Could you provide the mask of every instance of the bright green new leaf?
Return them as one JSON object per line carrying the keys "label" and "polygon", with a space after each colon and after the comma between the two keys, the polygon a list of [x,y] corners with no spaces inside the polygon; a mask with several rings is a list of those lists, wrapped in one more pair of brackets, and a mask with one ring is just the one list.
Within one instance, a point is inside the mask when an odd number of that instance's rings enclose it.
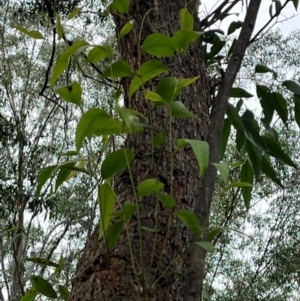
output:
{"label": "bright green new leaf", "polygon": [[227,118],[224,120],[222,133],[220,145],[220,160],[223,160],[227,144],[231,129],[231,125],[228,118]]}
{"label": "bright green new leaf", "polygon": [[13,27],[17,28],[16,29],[28,36],[36,39],[44,39],[43,35],[38,31],[34,30],[28,30],[25,28],[21,26],[18,25]]}
{"label": "bright green new leaf", "polygon": [[137,206],[135,204],[131,203],[125,203],[122,207],[122,209],[118,211],[112,213],[113,216],[118,217],[123,221],[125,222],[131,219],[131,218],[133,214],[137,209]]}
{"label": "bright green new leaf", "polygon": [[175,32],[173,36],[172,37],[173,46],[175,47],[176,51],[181,52],[181,50],[187,50],[190,44],[200,37],[202,33],[191,30],[180,30],[176,32]]}
{"label": "bright green new leaf", "polygon": [[171,38],[164,34],[160,33],[155,33],[148,35],[144,42],[142,46],[143,50],[147,53],[158,57],[169,57],[173,55],[175,50],[175,46],[173,45],[173,41]]}
{"label": "bright green new leaf", "polygon": [[70,294],[68,290],[65,286],[59,285],[59,290],[60,296],[63,300],[67,300],[69,295]]}
{"label": "bright green new leaf", "polygon": [[231,87],[230,97],[235,98],[250,98],[254,96],[242,88],[234,87],[232,89]]}
{"label": "bright green new leaf", "polygon": [[64,34],[63,32],[63,28],[61,22],[60,16],[57,13],[56,15],[56,29],[58,36],[58,40],[61,40],[62,39]]}
{"label": "bright green new leaf", "polygon": [[148,81],[157,76],[168,71],[168,69],[161,61],[157,60],[149,60],[143,64],[137,72],[136,76],[133,79],[130,85],[129,92],[129,96],[132,96],[133,94],[137,89]]}
{"label": "bright green new leaf", "polygon": [[122,37],[126,35],[133,29],[134,25],[134,20],[130,20],[129,22],[125,23],[125,24],[122,28],[120,32],[120,37]]}
{"label": "bright green new leaf", "polygon": [[66,59],[62,59],[64,60],[59,60],[55,63],[52,74],[50,81],[50,87],[52,88],[55,84],[60,75],[68,68],[68,60]]}
{"label": "bright green new leaf", "polygon": [[88,47],[89,45],[86,41],[82,40],[75,42],[65,50],[65,52],[60,55],[57,61],[57,64],[59,61],[63,61],[68,59],[73,55],[74,55],[77,50],[83,47]]}
{"label": "bright green new leaf", "polygon": [[117,10],[117,11],[122,14],[127,13],[128,13],[130,1],[128,0],[113,0],[112,5],[111,3],[111,7],[113,10]]}
{"label": "bright green new leaf", "polygon": [[162,98],[165,102],[170,103],[178,96],[180,92],[178,88],[178,80],[173,77],[168,77],[161,79],[158,83],[156,87],[156,93],[158,93]]}
{"label": "bright green new leaf", "polygon": [[157,193],[157,197],[167,209],[171,210],[175,205],[176,204],[174,198],[172,196],[162,193],[158,191]]}
{"label": "bright green new leaf", "polygon": [[47,297],[52,298],[57,298],[57,295],[51,284],[46,280],[40,276],[36,275],[32,275],[30,278],[31,281],[37,290],[38,292]]}
{"label": "bright green new leaf", "polygon": [[91,108],[87,112],[83,114],[78,123],[76,131],[76,148],[78,153],[86,136],[87,137],[92,137],[92,135],[105,135],[120,134],[122,127],[122,122],[115,119],[110,118],[104,110],[97,108]]}
{"label": "bright green new leaf", "polygon": [[184,146],[186,144],[190,144],[196,157],[200,170],[200,176],[203,177],[206,172],[207,169],[209,164],[209,146],[207,142],[205,141],[186,139],[178,139],[177,141],[177,145],[179,148]]}
{"label": "bright green new leaf", "polygon": [[122,231],[124,222],[122,221],[120,221],[115,223],[107,230],[106,239],[107,246],[110,248],[113,248],[117,242],[120,235]]}
{"label": "bright green new leaf", "polygon": [[201,227],[199,220],[196,215],[192,212],[188,210],[184,210],[184,209],[176,212],[176,216],[181,219],[184,224],[197,236],[199,237],[200,236],[202,232]]}
{"label": "bright green new leaf", "polygon": [[193,30],[194,26],[194,19],[192,15],[187,8],[182,8],[180,11],[180,25],[182,30]]}
{"label": "bright green new leaf", "polygon": [[111,47],[107,46],[94,46],[89,52],[87,57],[87,61],[91,63],[95,63],[100,61],[107,57],[111,56],[113,54],[113,50]]}
{"label": "bright green new leaf", "polygon": [[133,74],[127,61],[123,60],[121,60],[112,64],[105,69],[102,75],[102,78],[111,77],[109,78],[127,77],[132,75]]}
{"label": "bright green new leaf", "polygon": [[283,87],[284,86],[290,91],[300,96],[300,87],[295,81],[289,80],[287,80],[282,83]]}
{"label": "bright green new leaf", "polygon": [[227,186],[230,187],[252,187],[252,184],[245,182],[232,182]]}
{"label": "bright green new leaf", "polygon": [[171,105],[171,116],[175,117],[190,118],[196,118],[197,116],[188,110],[181,101],[173,101]]}
{"label": "bright green new leaf", "polygon": [[213,253],[215,250],[214,246],[211,242],[207,241],[203,241],[199,242],[196,242],[194,243],[200,246],[206,251],[209,253]]}
{"label": "bright green new leaf", "polygon": [[108,154],[103,163],[101,167],[101,173],[103,180],[112,176],[116,173],[122,170],[128,166],[134,158],[134,152],[124,149],[120,149],[118,150]]}
{"label": "bright green new leaf", "polygon": [[106,184],[99,185],[98,188],[98,199],[100,211],[99,233],[99,239],[102,238],[108,227],[110,222],[112,213],[113,213],[115,202],[115,195],[113,190],[109,184],[105,183]]}
{"label": "bright green new leaf", "polygon": [[239,21],[233,21],[229,26],[227,33],[227,35],[229,35],[236,31],[238,29],[242,27],[243,26],[243,22]]}
{"label": "bright green new leaf", "polygon": [[178,88],[180,89],[184,87],[188,86],[195,82],[195,81],[199,79],[200,76],[195,76],[197,77],[190,78],[180,79],[178,83]]}
{"label": "bright green new leaf", "polygon": [[146,99],[151,101],[158,102],[164,102],[163,98],[158,94],[157,93],[150,90],[147,90],[145,96]]}
{"label": "bright green new leaf", "polygon": [[277,72],[276,72],[268,67],[260,64],[257,64],[255,67],[255,73],[265,73],[269,72],[273,73],[273,76],[275,80],[277,77]]}
{"label": "bright green new leaf", "polygon": [[36,196],[39,197],[40,195],[41,190],[43,186],[46,182],[52,175],[54,171],[55,171],[58,166],[56,165],[51,165],[53,166],[49,166],[41,170],[38,177],[38,183],[36,192]]}
{"label": "bright green new leaf", "polygon": [[35,287],[31,287],[31,288],[26,289],[26,292],[25,293],[20,300],[21,301],[34,301],[36,297],[39,293],[37,289]]}
{"label": "bright green new leaf", "polygon": [[164,145],[165,141],[165,137],[163,133],[159,132],[161,133],[159,133],[156,135],[154,137],[152,141],[153,148],[154,147],[159,147],[163,145]]}
{"label": "bright green new leaf", "polygon": [[57,89],[56,90],[56,91],[62,99],[68,102],[73,103],[77,105],[80,105],[81,101],[82,91],[81,87],[79,83],[75,81],[71,85],[62,87]]}
{"label": "bright green new leaf", "polygon": [[[253,185],[253,181],[254,175],[253,169],[249,161],[246,161],[241,170],[241,180],[242,182],[246,182],[252,185]],[[244,201],[244,203],[247,209],[249,209],[250,205],[251,197],[252,187],[242,187],[242,193]]]}
{"label": "bright green new leaf", "polygon": [[163,189],[164,185],[164,184],[153,178],[151,179],[147,179],[139,183],[138,188],[138,194],[141,196],[148,196],[152,194],[154,192]]}
{"label": "bright green new leaf", "polygon": [[27,258],[24,260],[28,261],[42,265],[46,266],[59,267],[59,265],[58,264],[51,261],[45,258],[38,258],[32,257],[34,258]]}
{"label": "bright green new leaf", "polygon": [[275,171],[271,165],[271,163],[267,155],[265,153],[264,156],[262,158],[262,167],[261,169],[263,173],[275,183],[281,187],[282,188],[284,188],[280,180],[277,176]]}
{"label": "bright green new leaf", "polygon": [[72,19],[78,15],[82,10],[83,7],[77,7],[79,8],[75,8],[68,16],[68,20]]}
{"label": "bright green new leaf", "polygon": [[212,163],[212,165],[214,165],[216,167],[224,181],[226,183],[228,179],[229,171],[229,166],[227,162],[223,163]]}

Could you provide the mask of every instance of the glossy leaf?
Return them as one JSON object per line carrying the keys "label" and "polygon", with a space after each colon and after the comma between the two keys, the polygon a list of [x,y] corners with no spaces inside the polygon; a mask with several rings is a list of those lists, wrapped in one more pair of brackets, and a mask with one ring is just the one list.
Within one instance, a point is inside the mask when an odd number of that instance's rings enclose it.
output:
{"label": "glossy leaf", "polygon": [[229,171],[229,166],[227,162],[225,163],[212,163],[212,165],[214,165],[216,167],[224,181],[226,183],[228,179]]}
{"label": "glossy leaf", "polygon": [[129,65],[127,61],[123,60],[121,60],[112,64],[105,69],[102,75],[102,78],[111,77],[109,78],[127,77],[132,75],[132,72]]}
{"label": "glossy leaf", "polygon": [[134,20],[131,20],[126,23],[125,24],[122,28],[120,32],[120,37],[122,37],[126,35],[133,29],[134,25]]}
{"label": "glossy leaf", "polygon": [[127,13],[128,13],[130,1],[128,0],[113,0],[112,5],[111,3],[111,8],[118,11],[118,12],[122,14]]}
{"label": "glossy leaf", "polygon": [[37,289],[35,287],[31,287],[27,289],[26,289],[25,293],[20,300],[21,301],[34,301],[36,297],[39,293]]}
{"label": "glossy leaf", "polygon": [[109,225],[114,208],[115,202],[115,196],[114,192],[109,184],[105,183],[106,184],[99,185],[98,188],[98,199],[100,211],[99,233],[99,239],[103,236],[107,229]]}
{"label": "glossy leaf", "polygon": [[161,61],[157,60],[149,60],[143,64],[137,72],[137,74],[133,79],[130,85],[129,92],[129,96],[132,96],[133,94],[137,89],[148,81],[157,76],[168,71],[168,69]]}
{"label": "glossy leaf", "polygon": [[171,116],[176,117],[189,118],[193,118],[197,117],[197,116],[188,110],[181,101],[173,101],[171,105]]}
{"label": "glossy leaf", "polygon": [[196,157],[200,170],[200,175],[202,178],[205,174],[209,164],[209,146],[207,142],[205,141],[186,139],[178,139],[177,141],[177,145],[179,148],[182,147],[187,144],[190,144]]}
{"label": "glossy leaf", "polygon": [[103,179],[109,178],[110,177],[127,167],[127,164],[130,164],[134,157],[134,152],[124,149],[120,149],[118,150],[108,154],[104,160],[101,167],[101,174]]}
{"label": "glossy leaf", "polygon": [[193,30],[194,26],[194,19],[192,15],[187,8],[182,8],[180,11],[180,25],[182,30]]}
{"label": "glossy leaf", "polygon": [[147,196],[152,194],[153,192],[158,191],[163,189],[164,185],[164,184],[160,182],[155,179],[146,179],[139,183],[138,188],[138,194],[141,196]]}
{"label": "glossy leaf", "polygon": [[277,176],[275,171],[271,165],[271,163],[269,159],[265,154],[262,158],[262,173],[263,173],[275,183],[281,187],[282,188],[284,188],[280,180]]}
{"label": "glossy leaf", "polygon": [[38,292],[47,297],[52,298],[57,298],[57,295],[51,284],[46,280],[40,276],[36,275],[32,275],[30,278],[31,281],[37,290]]}
{"label": "glossy leaf", "polygon": [[236,31],[238,29],[242,27],[243,26],[243,22],[239,21],[233,21],[229,26],[227,33],[227,35],[229,35]]}
{"label": "glossy leaf", "polygon": [[172,209],[175,205],[176,204],[174,198],[172,196],[162,193],[158,191],[157,193],[157,197],[168,210]]}
{"label": "glossy leaf", "polygon": [[107,245],[109,248],[113,248],[117,242],[120,235],[123,229],[123,226],[124,222],[122,221],[121,221],[114,223],[108,230],[106,236],[106,241]]}
{"label": "glossy leaf", "polygon": [[213,244],[211,242],[207,241],[201,241],[199,242],[195,242],[196,245],[197,243],[197,245],[202,247],[206,252],[210,253],[214,253],[215,249]]}
{"label": "glossy leaf", "polygon": [[172,56],[175,50],[175,46],[173,45],[173,41],[171,38],[164,34],[160,33],[154,33],[149,35],[148,35],[142,45],[143,50],[147,53],[158,57],[168,57]]}
{"label": "glossy leaf", "polygon": [[300,87],[295,81],[289,80],[287,80],[282,83],[283,87],[284,86],[290,91],[300,96]]}
{"label": "glossy leaf", "polygon": [[181,219],[184,224],[197,236],[200,236],[202,232],[201,227],[199,220],[195,214],[193,212],[186,210],[183,209],[176,212],[176,216],[180,219]]}
{"label": "glossy leaf", "polygon": [[60,266],[56,263],[49,260],[45,258],[39,258],[34,257],[30,258],[27,258],[24,260],[39,264],[40,265],[56,267],[58,267]]}
{"label": "glossy leaf", "polygon": [[242,88],[234,87],[232,89],[231,87],[230,97],[235,98],[250,98],[254,96]]}
{"label": "glossy leaf", "polygon": [[21,32],[30,37],[37,39],[44,39],[43,35],[38,31],[34,30],[29,30],[21,26],[17,25],[15,26],[14,26],[17,30]]}
{"label": "glossy leaf", "polygon": [[68,86],[66,86],[56,89],[56,91],[62,99],[68,102],[73,103],[77,105],[80,105],[81,101],[82,91],[81,87],[79,83],[75,81],[75,82]]}
{"label": "glossy leaf", "polygon": [[111,47],[107,46],[94,46],[89,52],[87,57],[87,61],[91,63],[95,63],[100,61],[107,57],[111,56],[113,54],[113,50]]}
{"label": "glossy leaf", "polygon": [[[246,161],[241,170],[241,180],[242,182],[246,182],[252,185],[253,185],[253,181],[254,175],[253,169],[249,161]],[[242,193],[244,201],[244,203],[247,209],[249,209],[250,205],[251,197],[252,187],[242,187]]]}

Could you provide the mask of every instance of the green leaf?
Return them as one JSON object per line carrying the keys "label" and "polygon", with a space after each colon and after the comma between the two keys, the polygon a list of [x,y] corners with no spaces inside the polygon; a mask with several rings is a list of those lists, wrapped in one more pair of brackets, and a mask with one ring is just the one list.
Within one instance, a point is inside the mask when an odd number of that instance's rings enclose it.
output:
{"label": "green leaf", "polygon": [[245,145],[253,168],[256,180],[259,181],[260,177],[261,170],[262,166],[262,150],[253,144],[248,140],[247,140]]}
{"label": "green leaf", "polygon": [[182,8],[180,11],[180,25],[182,30],[193,30],[194,26],[194,19],[192,15],[187,8]]}
{"label": "green leaf", "polygon": [[94,46],[89,52],[87,57],[87,61],[90,63],[95,63],[100,61],[107,57],[111,56],[113,54],[113,50],[111,47],[107,46]]}
{"label": "green leaf", "polygon": [[60,170],[57,176],[55,187],[55,192],[61,186],[63,182],[67,180],[73,169],[75,165],[75,162],[71,162],[63,165],[66,168],[60,168]]}
{"label": "green leaf", "polygon": [[68,60],[66,59],[64,60],[59,60],[55,63],[52,74],[50,81],[50,87],[52,88],[55,84],[60,75],[68,68]]}
{"label": "green leaf", "polygon": [[284,153],[280,146],[273,140],[270,138],[266,136],[262,137],[267,146],[268,146],[269,150],[267,153],[272,156],[280,160],[288,165],[293,166],[291,167],[297,168],[296,164],[294,163],[288,155]]}
{"label": "green leaf", "polygon": [[138,188],[138,194],[141,196],[148,196],[152,194],[154,192],[163,189],[164,185],[164,184],[156,180],[157,179],[151,178],[153,179],[147,179],[139,183]]}
{"label": "green leaf", "polygon": [[73,103],[77,105],[80,105],[81,101],[82,91],[81,87],[79,83],[75,81],[75,82],[68,86],[66,86],[56,89],[56,91],[62,99],[63,99],[68,102]]}
{"label": "green leaf", "polygon": [[165,141],[165,137],[163,133],[159,132],[161,133],[159,133],[156,135],[154,137],[152,141],[153,148],[154,147],[159,147],[163,145],[164,145]]}
{"label": "green leaf", "polygon": [[299,1],[300,0],[293,0],[293,3],[296,10],[297,12]]}
{"label": "green leaf", "polygon": [[234,87],[232,89],[231,87],[230,97],[235,98],[250,98],[254,96],[242,88]]}
{"label": "green leaf", "polygon": [[160,95],[155,92],[151,91],[152,90],[147,90],[145,96],[146,99],[151,101],[158,102],[164,102],[164,101]]}
{"label": "green leaf", "polygon": [[120,211],[113,212],[112,215],[116,217],[119,217],[122,221],[126,222],[126,221],[130,220],[133,214],[137,209],[137,206],[135,204],[131,203],[125,203]]}
{"label": "green leaf", "polygon": [[142,45],[143,50],[147,53],[158,57],[168,57],[172,56],[175,50],[175,46],[173,45],[173,41],[171,38],[164,34],[160,33],[154,33],[149,35],[148,35]]}
{"label": "green leaf", "polygon": [[133,29],[134,25],[134,20],[130,20],[129,22],[125,23],[125,24],[122,28],[120,32],[120,38],[126,35]]}
{"label": "green leaf", "polygon": [[[61,54],[58,59],[57,62],[66,60],[70,58],[73,55],[80,49],[84,49],[89,46],[89,45],[90,44],[83,40],[81,40],[74,43],[66,49],[64,53]],[[83,47],[85,48],[82,48]]]}
{"label": "green leaf", "polygon": [[76,148],[78,153],[86,136],[87,137],[91,137],[93,135],[107,135],[118,134],[121,132],[122,124],[121,122],[115,119],[110,118],[104,110],[97,108],[91,108],[87,112],[83,114],[78,123],[76,131]]}
{"label": "green leaf", "polygon": [[215,249],[213,244],[211,242],[207,241],[203,241],[199,242],[196,242],[194,243],[202,247],[206,252],[210,253],[214,253]]}
{"label": "green leaf", "polygon": [[239,21],[233,21],[229,26],[227,34],[228,35],[232,34],[232,33],[243,26],[243,22]]}
{"label": "green leaf", "polygon": [[255,73],[266,73],[270,72],[273,73],[274,80],[275,79],[277,78],[277,72],[276,72],[268,67],[260,64],[257,64],[255,67]]}
{"label": "green leaf", "polygon": [[231,129],[231,125],[228,118],[227,118],[224,120],[222,133],[220,145],[220,160],[223,160],[227,144]]}
{"label": "green leaf", "polygon": [[56,15],[56,29],[58,36],[58,40],[61,40],[62,39],[64,34],[63,32],[63,28],[61,22],[60,16],[57,13]]}
{"label": "green leaf", "polygon": [[31,258],[27,258],[24,260],[28,261],[42,265],[46,266],[59,267],[59,265],[58,264],[51,261],[45,258],[37,258],[33,257]]}
{"label": "green leaf", "polygon": [[58,262],[58,267],[55,268],[55,274],[59,276],[61,273],[63,269],[64,265],[64,258],[62,254],[61,254],[60,258]]}
{"label": "green leaf", "polygon": [[207,169],[209,164],[209,146],[207,142],[205,141],[186,139],[178,139],[177,142],[177,146],[180,147],[184,146],[186,144],[190,144],[196,157],[200,170],[200,176],[203,177],[206,172]]}
{"label": "green leaf", "polygon": [[146,119],[146,117],[142,114],[135,110],[123,107],[117,106],[116,105],[116,109],[121,118],[129,129],[132,131],[134,131],[136,123],[139,121],[139,117]]}
{"label": "green leaf", "polygon": [[70,20],[77,16],[81,11],[82,11],[83,7],[77,7],[79,8],[75,8],[68,16],[68,20]]}
{"label": "green leaf", "polygon": [[232,125],[233,125],[236,130],[240,130],[243,134],[244,130],[244,126],[241,118],[239,114],[237,109],[231,104],[229,103],[227,107],[226,115],[228,116],[228,119]]}
{"label": "green leaf", "polygon": [[214,229],[210,231],[209,232],[207,236],[207,240],[210,242],[221,232],[220,229]]}
{"label": "green leaf", "polygon": [[[246,182],[252,185],[253,185],[253,181],[254,175],[253,169],[251,165],[248,161],[246,161],[241,170],[241,180],[242,182]],[[247,209],[249,209],[250,205],[251,197],[252,187],[242,187],[242,193],[244,201],[244,203]]]}
{"label": "green leaf", "polygon": [[274,107],[277,113],[283,122],[285,124],[286,124],[288,117],[287,101],[286,100],[282,95],[281,93],[274,92],[272,93],[274,102]]}
{"label": "green leaf", "polygon": [[162,193],[158,191],[157,193],[157,197],[167,209],[171,210],[175,205],[176,204],[174,198],[172,196]]}
{"label": "green leaf", "polygon": [[47,297],[52,298],[57,298],[57,295],[51,284],[46,280],[40,276],[36,275],[32,275],[30,278],[31,281],[37,290],[38,292]]}
{"label": "green leaf", "polygon": [[281,84],[287,88],[287,89],[295,94],[299,95],[300,97],[300,87],[296,82],[289,80],[287,80],[285,81]]}
{"label": "green leaf", "polygon": [[110,177],[127,167],[129,163],[130,164],[134,157],[134,152],[124,149],[120,149],[118,150],[108,154],[104,161],[101,167],[101,174],[103,179],[109,178]]}
{"label": "green leaf", "polygon": [[184,209],[176,212],[176,216],[180,219],[181,219],[184,224],[197,236],[199,237],[200,236],[202,232],[200,223],[196,215],[192,212],[188,210],[184,210]]}
{"label": "green leaf", "polygon": [[44,39],[43,35],[38,31],[34,30],[28,30],[25,28],[21,26],[18,25],[13,27],[17,28],[16,29],[28,36],[36,39]]}
{"label": "green leaf", "polygon": [[129,92],[129,93],[130,98],[137,89],[148,81],[157,76],[168,71],[168,69],[161,61],[157,60],[149,60],[143,64],[137,72],[137,74],[133,79],[130,85]]}
{"label": "green leaf", "polygon": [[68,290],[65,286],[59,285],[59,290],[60,296],[63,300],[67,300],[69,295],[70,294]]}
{"label": "green leaf", "polygon": [[181,50],[187,50],[190,44],[195,41],[195,40],[201,36],[201,32],[197,32],[192,30],[180,30],[176,32],[175,32],[171,39],[172,39],[172,44],[176,49],[176,51],[181,52]]}
{"label": "green leaf", "polygon": [[208,54],[208,58],[211,59],[218,54],[219,54],[219,53],[225,45],[226,43],[226,42],[221,40],[219,37],[220,36],[215,35],[213,39],[213,45],[212,45],[210,53]]}
{"label": "green leaf", "polygon": [[245,144],[246,140],[246,138],[244,134],[239,130],[237,130],[236,133],[236,146],[238,151],[241,152],[241,151]]}
{"label": "green leaf", "polygon": [[115,223],[108,229],[106,237],[106,241],[107,245],[109,248],[113,248],[116,244],[121,233],[123,229],[123,226],[124,222],[122,221],[120,221]]}
{"label": "green leaf", "polygon": [[216,167],[224,181],[226,183],[228,179],[229,171],[229,166],[227,162],[223,163],[212,163],[212,165],[214,165]]}
{"label": "green leaf", "polygon": [[180,89],[184,87],[188,86],[195,82],[195,81],[199,79],[200,76],[195,76],[197,77],[189,78],[180,79],[178,83],[178,88]]}
{"label": "green leaf", "polygon": [[171,116],[176,117],[196,118],[197,116],[189,111],[184,105],[181,101],[173,101],[171,105]]}
{"label": "green leaf", "polygon": [[168,77],[161,79],[158,83],[156,87],[156,93],[158,93],[162,98],[165,102],[170,103],[179,95],[180,91],[178,88],[178,80],[173,77]]}
{"label": "green leaf", "polygon": [[232,182],[227,186],[230,187],[252,187],[252,184],[245,182]]}
{"label": "green leaf", "polygon": [[147,232],[155,233],[156,231],[153,229],[149,227],[145,226],[141,226],[141,229]]}
{"label": "green leaf", "polygon": [[99,185],[98,188],[98,199],[100,211],[100,216],[101,218],[99,224],[99,239],[103,236],[109,225],[114,208],[115,202],[115,195],[113,190],[109,184],[105,183],[106,184]]}
{"label": "green leaf", "polygon": [[300,128],[300,96],[299,96],[295,94],[294,97],[294,105],[295,119],[297,123],[299,128]]}
{"label": "green leaf", "polygon": [[41,190],[43,186],[46,182],[52,175],[54,171],[57,167],[57,165],[51,165],[53,166],[49,166],[41,170],[38,177],[38,183],[36,192],[36,196],[39,197],[40,195]]}
{"label": "green leaf", "polygon": [[39,293],[37,289],[34,287],[30,287],[32,288],[28,288],[25,293],[20,300],[21,301],[34,301],[36,297]]}
{"label": "green leaf", "polygon": [[111,3],[111,7],[113,10],[117,10],[119,13],[123,14],[128,13],[129,9],[129,7],[130,1],[128,0],[113,0],[112,5]]}
{"label": "green leaf", "polygon": [[262,158],[262,172],[275,183],[281,187],[282,188],[284,188],[280,180],[277,176],[275,171],[271,165],[269,158],[268,159],[265,153]]}
{"label": "green leaf", "polygon": [[132,75],[133,74],[127,61],[123,60],[121,60],[112,64],[105,69],[102,75],[102,78],[111,77],[109,78],[127,77]]}
{"label": "green leaf", "polygon": [[256,86],[257,94],[257,95],[260,100],[261,105],[263,109],[264,116],[263,120],[267,126],[269,126],[273,118],[274,112],[274,101],[273,96],[269,89],[266,86],[258,85]]}

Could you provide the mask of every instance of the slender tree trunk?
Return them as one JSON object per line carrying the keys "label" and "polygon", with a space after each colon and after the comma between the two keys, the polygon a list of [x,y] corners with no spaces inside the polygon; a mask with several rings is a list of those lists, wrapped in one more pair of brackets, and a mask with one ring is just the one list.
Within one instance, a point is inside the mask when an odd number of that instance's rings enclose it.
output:
{"label": "slender tree trunk", "polygon": [[[141,238],[138,229],[138,219],[135,215],[122,233],[115,247],[106,253],[103,240],[98,241],[98,229],[90,236],[80,261],[69,300],[101,300],[105,301],[116,300],[128,301],[137,300],[175,301],[179,300],[190,301],[201,300],[204,275],[205,252],[200,248],[187,249],[193,239],[188,231],[172,218],[168,212],[152,197],[139,198],[140,210],[140,225],[158,229],[157,234],[143,231]],[[216,170],[210,167],[204,180],[200,179],[198,166],[190,149],[178,152],[174,159],[174,169],[171,165],[171,154],[178,138],[198,139],[208,141],[210,146],[210,162],[217,162],[222,126],[231,87],[238,71],[255,23],[256,16],[261,0],[251,0],[241,34],[231,58],[228,69],[222,81],[216,101],[211,105],[210,82],[206,72],[203,56],[201,38],[192,44],[186,53],[164,60],[170,71],[170,75],[179,78],[191,78],[200,74],[199,80],[184,90],[179,97],[188,109],[199,117],[195,119],[173,119],[171,127],[173,141],[168,140],[165,146],[157,151],[152,149],[151,144],[152,132],[146,129],[141,133],[129,135],[124,146],[135,152],[135,158],[131,165],[132,177],[127,169],[115,178],[115,190],[119,203],[130,202],[135,203],[131,180],[133,180],[135,188],[143,179],[155,178],[164,183],[165,193],[171,193],[176,201],[176,209],[190,209],[197,213],[203,227],[203,239],[206,239],[212,194],[216,176]],[[171,35],[179,29],[179,10],[185,6],[186,1],[182,0],[169,1],[161,0],[131,0],[129,15],[135,21],[136,33],[132,32],[128,35],[118,40],[121,58],[127,60],[133,70],[138,70],[140,65],[150,58],[139,49],[138,38],[141,35],[141,42],[151,33],[163,33]],[[130,99],[128,93],[130,81],[126,80],[122,82],[125,95],[125,106],[143,113],[151,122],[152,128],[171,130],[168,126],[167,113],[164,107],[153,108],[145,99],[143,91],[139,91]],[[195,23],[194,30],[200,30],[200,23],[197,19],[198,1],[189,1],[188,9],[194,14]],[[115,15],[116,30],[118,34],[126,21]],[[145,88],[153,88],[156,82],[152,82]]]}

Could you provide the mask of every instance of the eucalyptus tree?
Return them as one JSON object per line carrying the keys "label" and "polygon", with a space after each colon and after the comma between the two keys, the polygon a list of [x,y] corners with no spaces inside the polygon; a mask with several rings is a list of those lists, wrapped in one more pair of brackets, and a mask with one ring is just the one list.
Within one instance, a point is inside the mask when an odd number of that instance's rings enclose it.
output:
{"label": "eucalyptus tree", "polygon": [[[254,180],[261,181],[261,173],[277,183],[270,156],[295,168],[296,164],[282,149],[272,130],[272,121],[275,111],[286,124],[286,102],[283,94],[257,84],[257,95],[260,99],[264,115],[262,129],[251,111],[240,100],[236,105],[229,102],[229,98],[249,98],[254,96],[241,87],[232,87],[241,66],[246,50],[266,28],[269,22],[256,35],[252,35],[261,1],[257,0],[243,1],[221,1],[211,13],[198,20],[199,1],[162,1],[114,0],[104,11],[104,16],[111,16],[116,28],[118,51],[114,56],[114,48],[80,39],[69,39],[72,34],[62,23],[64,17],[55,13],[55,6],[47,6],[48,16],[53,28],[53,50],[56,46],[55,36],[70,46],[60,53],[53,64],[53,55],[49,61],[50,77],[46,80],[50,88],[54,88],[61,98],[76,105],[82,113],[76,128],[75,139],[76,151],[69,154],[81,161],[83,145],[95,150],[95,140],[102,144],[101,150],[117,141],[124,144],[121,148],[110,153],[103,161],[95,157],[88,157],[89,173],[99,186],[98,198],[101,218],[99,225],[89,237],[81,257],[68,300],[198,300],[202,298],[206,253],[213,251],[212,239],[220,232],[209,228],[209,221],[216,177],[219,171],[228,188],[241,187],[246,210],[250,207],[251,191]],[[88,67],[99,72],[100,80],[115,89],[109,109],[102,107],[88,109],[84,106],[82,89],[76,78]],[[238,136],[236,147],[248,155],[235,181],[228,183],[228,163],[222,161],[230,131],[234,128]],[[227,36],[240,29],[239,37],[231,43],[223,38],[221,30],[209,30],[215,23],[229,15],[236,5],[243,5],[246,15],[244,20],[230,24]],[[45,168],[39,175],[38,191],[59,170],[56,182],[60,184],[69,178],[72,169],[81,172],[87,172],[79,166],[74,167],[66,163]],[[39,292],[53,298],[58,295],[46,280],[35,275],[31,279],[34,286],[27,294]],[[270,2],[270,20],[275,20],[289,2],[298,8],[298,1]],[[281,83],[294,94],[296,119],[300,116],[297,108],[300,88],[295,81],[287,80]],[[75,79],[60,88],[55,85],[70,75],[69,65],[80,67],[74,74]],[[41,34],[19,26],[19,31],[36,38],[44,38]],[[269,67],[260,64],[255,67],[255,73],[273,72]],[[68,16],[84,15],[82,6]],[[101,59],[108,65],[103,70],[96,65]],[[209,70],[216,70],[218,78],[210,78]],[[224,57],[220,52],[226,45],[230,46]],[[70,174],[61,175],[66,168]]]}

